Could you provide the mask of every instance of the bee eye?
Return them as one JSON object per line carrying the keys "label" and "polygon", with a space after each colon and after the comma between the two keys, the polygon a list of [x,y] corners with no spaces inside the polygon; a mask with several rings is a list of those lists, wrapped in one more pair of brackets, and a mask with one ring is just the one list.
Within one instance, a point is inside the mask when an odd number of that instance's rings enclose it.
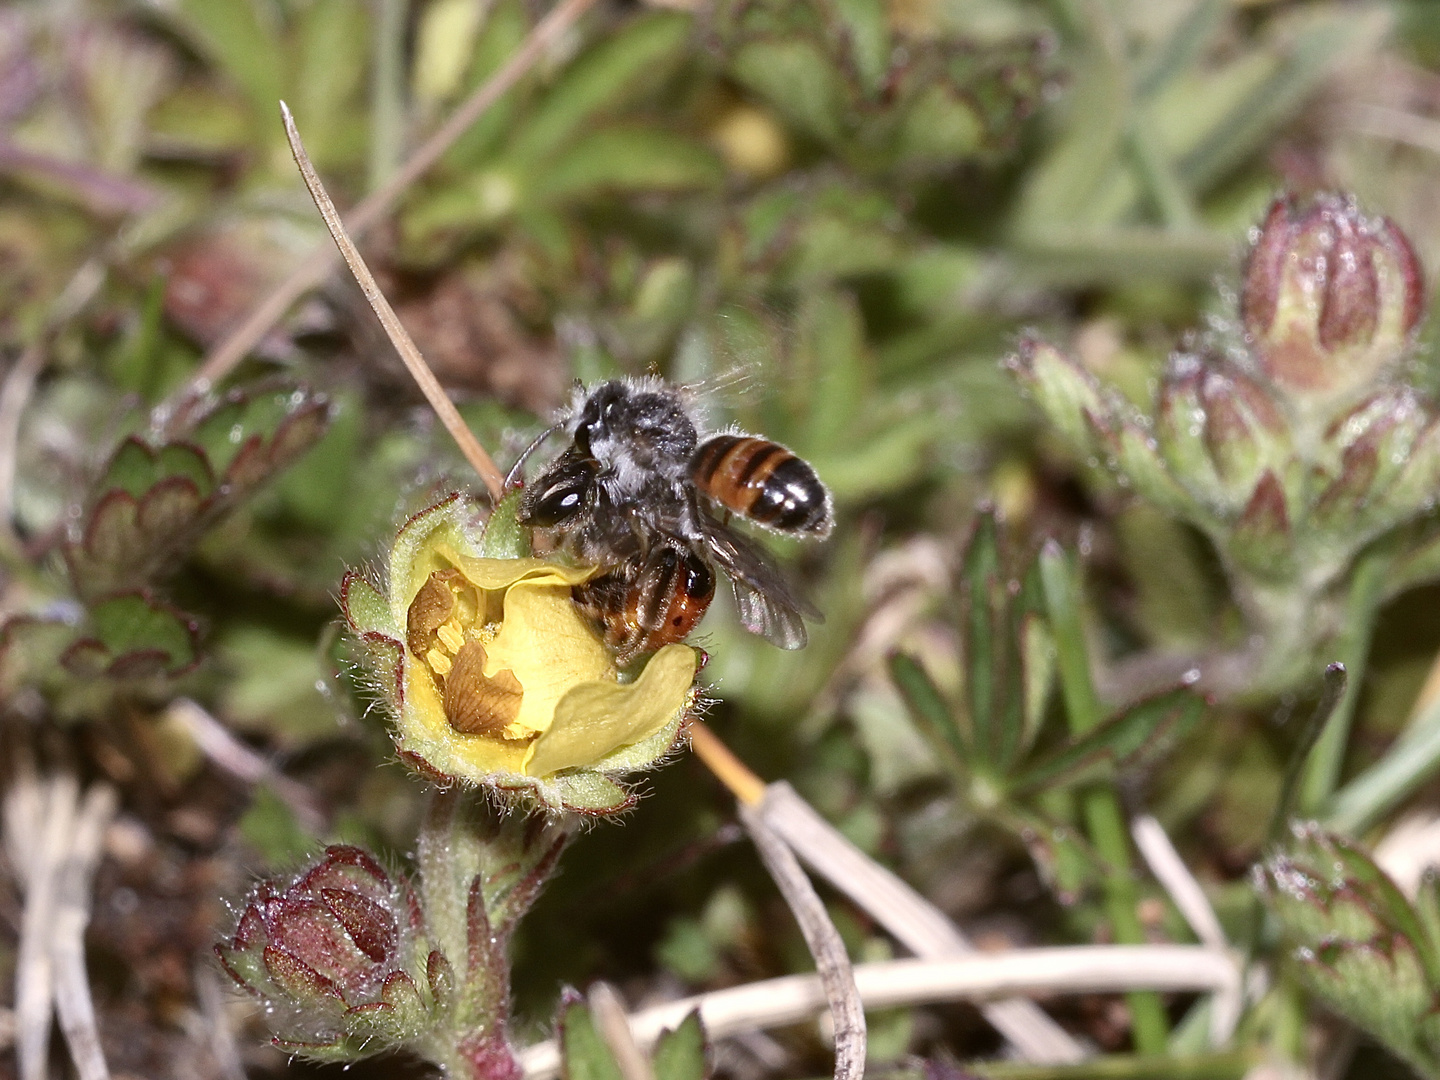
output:
{"label": "bee eye", "polygon": [[549,527],[561,524],[575,517],[586,509],[596,482],[595,463],[591,461],[581,461],[566,465],[541,478],[537,484],[527,492],[518,516],[523,524],[539,527]]}

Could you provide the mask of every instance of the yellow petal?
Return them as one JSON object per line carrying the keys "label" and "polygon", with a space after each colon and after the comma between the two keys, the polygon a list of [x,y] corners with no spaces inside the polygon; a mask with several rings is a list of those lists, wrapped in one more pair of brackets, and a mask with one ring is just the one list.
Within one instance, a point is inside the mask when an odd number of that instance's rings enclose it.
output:
{"label": "yellow petal", "polygon": [[539,558],[500,559],[473,557],[458,551],[448,550],[444,544],[438,551],[451,561],[475,586],[488,591],[496,591],[518,584],[549,586],[554,585],[570,586],[584,582],[596,573],[596,568],[568,566]]}
{"label": "yellow petal", "polygon": [[679,644],[666,646],[653,655],[635,683],[623,685],[607,681],[588,682],[571,688],[555,706],[554,718],[548,729],[532,744],[523,769],[530,776],[546,776],[564,769],[593,764],[614,751],[653,735],[671,721],[688,703],[696,667],[695,650]]}
{"label": "yellow petal", "polygon": [[418,757],[439,774],[482,782],[492,779],[496,773],[521,773],[530,744],[456,731],[446,716],[442,699],[429,673],[420,663],[407,663],[406,695],[398,730],[400,749]]}
{"label": "yellow petal", "polygon": [[572,601],[569,584],[538,585],[524,579],[505,593],[503,619],[495,638],[486,645],[487,658],[484,671],[491,678],[504,669],[511,671],[523,689],[519,711],[506,732],[514,738],[549,729],[558,702],[576,683],[617,679],[613,658]]}

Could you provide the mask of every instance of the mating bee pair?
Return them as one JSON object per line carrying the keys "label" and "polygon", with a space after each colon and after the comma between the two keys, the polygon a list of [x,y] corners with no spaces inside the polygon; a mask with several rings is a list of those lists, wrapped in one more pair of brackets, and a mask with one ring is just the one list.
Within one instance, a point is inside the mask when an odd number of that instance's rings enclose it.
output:
{"label": "mating bee pair", "polygon": [[594,620],[621,663],[687,637],[714,599],[717,567],[729,577],[743,626],[784,649],[796,649],[807,642],[803,617],[819,618],[819,613],[799,595],[761,549],[725,524],[732,514],[781,534],[822,539],[834,525],[831,496],[811,465],[781,445],[759,437],[725,432],[702,437],[698,411],[689,391],[656,378],[606,382],[589,390],[580,389],[559,422],[523,455],[519,464],[549,435],[563,430],[570,443],[525,491],[519,511],[519,522],[541,531],[578,561],[599,567],[601,574],[573,590],[576,603]]}

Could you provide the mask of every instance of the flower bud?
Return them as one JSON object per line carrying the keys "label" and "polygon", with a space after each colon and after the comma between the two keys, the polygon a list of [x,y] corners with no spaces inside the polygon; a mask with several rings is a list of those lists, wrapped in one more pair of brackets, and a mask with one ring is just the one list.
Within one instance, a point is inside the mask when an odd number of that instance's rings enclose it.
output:
{"label": "flower bud", "polygon": [[374,859],[360,848],[332,845],[321,860],[286,886],[263,881],[248,898],[231,941],[215,947],[222,964],[239,984],[264,1000],[276,1026],[277,1043],[303,1048],[317,1056],[351,1057],[377,1036],[390,1043],[402,1043],[424,1025],[429,1005],[419,988],[425,981],[407,946],[411,904],[406,885],[393,881]]}
{"label": "flower bud", "polygon": [[1411,387],[1398,385],[1383,389],[1334,421],[1326,434],[1326,448],[1339,459],[1336,466],[1318,471],[1312,483],[1327,475],[1334,475],[1329,485],[1320,492],[1315,505],[1315,522],[1351,539],[1357,545],[1367,542],[1376,532],[1428,510],[1434,503],[1435,480],[1440,477],[1440,458],[1433,434],[1434,416],[1429,404]]}
{"label": "flower bud", "polygon": [[1371,1033],[1428,1076],[1440,1065],[1440,1019],[1434,1006],[1440,995],[1440,955],[1430,933],[1410,903],[1369,856],[1341,838],[1326,834],[1314,825],[1296,825],[1289,850],[1270,859],[1256,875],[1256,883],[1294,949],[1295,967],[1304,983],[1332,1009]]}
{"label": "flower bud", "polygon": [[[613,777],[653,766],[674,747],[695,701],[696,651],[678,643],[658,650],[635,677],[623,680],[614,656],[573,602],[570,588],[592,576],[594,569],[534,558],[489,558],[482,539],[470,529],[471,511],[459,496],[452,496],[407,521],[391,549],[386,581],[380,586],[353,572],[342,583],[342,609],[365,651],[380,694],[394,716],[396,744],[404,761],[437,780],[476,783],[499,795],[519,796],[546,807],[603,814],[627,807],[633,798]],[[489,525],[502,531],[512,506],[506,502]]]}
{"label": "flower bud", "polygon": [[1092,374],[1059,350],[1038,338],[1025,337],[1017,350],[1005,363],[1032,393],[1036,402],[1065,437],[1076,446],[1089,447],[1094,445],[1097,428],[1109,412],[1098,383]]}
{"label": "flower bud", "polygon": [[1226,519],[1248,505],[1263,474],[1268,471],[1283,474],[1291,454],[1288,426],[1266,389],[1225,362],[1189,354],[1172,356],[1159,397],[1157,428],[1169,467],[1180,482]]}
{"label": "flower bud", "polygon": [[1402,355],[1421,316],[1424,297],[1423,273],[1416,254],[1400,229],[1386,218],[1365,218],[1352,198],[1328,193],[1302,207],[1289,197],[1277,199],[1255,237],[1245,272],[1241,308],[1244,331],[1259,371],[1300,405],[1328,406],[1369,386]]}

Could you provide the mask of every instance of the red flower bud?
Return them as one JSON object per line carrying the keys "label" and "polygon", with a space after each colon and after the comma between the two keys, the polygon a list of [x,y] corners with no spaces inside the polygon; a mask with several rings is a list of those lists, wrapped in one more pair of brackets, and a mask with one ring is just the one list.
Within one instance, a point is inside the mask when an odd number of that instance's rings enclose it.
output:
{"label": "red flower bud", "polygon": [[395,980],[414,983],[406,971],[401,929],[409,922],[408,889],[393,882],[374,858],[356,847],[332,846],[320,861],[289,884],[262,881],[248,900],[231,941],[216,947],[218,957],[237,982],[293,1018],[292,1030],[281,1031],[280,1039],[312,1045],[339,1045],[350,1032],[346,1017],[393,1010]]}
{"label": "red flower bud", "polygon": [[1278,387],[1304,403],[1347,397],[1369,385],[1403,353],[1422,314],[1424,297],[1423,270],[1407,238],[1389,219],[1364,217],[1353,198],[1324,194],[1303,207],[1290,198],[1276,199],[1263,225],[1255,231],[1240,303],[1244,330],[1258,367]]}

